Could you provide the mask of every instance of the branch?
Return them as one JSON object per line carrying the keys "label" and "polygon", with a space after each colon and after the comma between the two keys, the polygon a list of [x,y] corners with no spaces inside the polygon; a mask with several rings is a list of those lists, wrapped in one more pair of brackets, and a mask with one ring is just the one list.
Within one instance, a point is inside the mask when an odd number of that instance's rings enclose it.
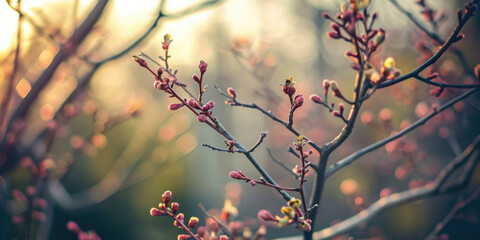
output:
{"label": "branch", "polygon": [[[428,184],[424,186],[397,193],[381,198],[364,210],[353,216],[337,224],[317,232],[313,233],[313,238],[317,240],[326,239],[330,239],[338,235],[345,233],[361,224],[365,223],[379,214],[395,206],[425,198],[450,193],[447,191],[442,191],[441,188],[445,183],[446,180],[461,166],[466,162],[471,162],[478,163],[480,150],[480,134],[465,151],[448,164],[439,174],[433,183]],[[467,178],[461,183],[456,183],[460,185],[466,186],[466,183],[472,178]],[[298,239],[298,237],[292,237],[288,238],[282,238],[282,240],[291,240]],[[457,188],[456,190],[461,190]]]}
{"label": "branch", "polygon": [[296,179],[298,179],[301,177],[296,174],[292,172],[292,168],[291,170],[287,165],[280,161],[275,158],[272,153],[270,149],[267,149],[267,152],[271,160],[278,164],[280,166],[288,172],[292,174]]}
{"label": "branch", "polygon": [[466,207],[477,199],[479,194],[480,194],[480,188],[477,188],[472,194],[464,200],[463,196],[459,198],[450,211],[444,218],[441,222],[438,223],[434,229],[425,239],[428,240],[434,240],[435,238],[440,232],[452,219],[457,213]]}
{"label": "branch", "polygon": [[[420,22],[420,21],[413,17],[413,16],[409,11],[404,8],[400,6],[396,0],[389,0],[398,10],[408,18],[422,31],[429,37],[437,43],[437,44],[441,45],[446,42],[445,41],[435,33],[432,32],[425,28]],[[467,71],[469,75],[474,76],[476,76],[474,72],[467,61],[465,56],[464,56],[463,52],[453,46],[450,48],[459,59],[462,63],[462,64]]]}
{"label": "branch", "polygon": [[448,108],[452,106],[456,103],[468,97],[477,91],[477,89],[472,89],[455,98],[440,107],[435,111],[418,120],[406,128],[391,136],[375,143],[362,149],[339,161],[334,164],[328,168],[325,174],[325,180],[329,177],[334,173],[344,167],[350,164],[354,161],[362,156],[383,146],[388,143],[397,139],[410,132],[423,124],[441,112]]}
{"label": "branch", "polygon": [[451,45],[459,40],[458,36],[465,23],[473,16],[474,12],[472,11],[467,11],[463,18],[459,19],[459,23],[453,32],[448,39],[434,55],[429,59],[415,69],[408,73],[393,80],[385,82],[379,85],[378,88],[384,88],[398,83],[413,77],[417,76],[425,69],[434,63],[448,50]]}
{"label": "branch", "polygon": [[215,89],[223,96],[224,96],[233,102],[230,103],[231,106],[237,106],[247,108],[255,109],[259,111],[270,118],[274,121],[279,123],[284,126],[291,132],[296,136],[300,136],[299,135],[303,136],[305,140],[307,140],[309,145],[319,152],[323,151],[322,150],[318,145],[311,141],[304,135],[300,133],[286,122],[277,117],[270,111],[268,111],[260,107],[254,103],[252,104],[245,104],[240,102],[235,98],[233,98],[221,90],[218,86],[214,85]]}

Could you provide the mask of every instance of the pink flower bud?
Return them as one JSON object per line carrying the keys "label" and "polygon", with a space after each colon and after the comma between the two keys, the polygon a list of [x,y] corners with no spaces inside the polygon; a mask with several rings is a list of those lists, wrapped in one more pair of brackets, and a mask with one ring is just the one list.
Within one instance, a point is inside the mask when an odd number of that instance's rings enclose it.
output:
{"label": "pink flower bud", "polygon": [[229,240],[228,236],[224,235],[221,235],[219,238],[219,240]]}
{"label": "pink flower bud", "polygon": [[192,98],[188,100],[187,103],[187,104],[193,108],[197,109],[201,109],[201,107],[195,99]]}
{"label": "pink flower bud", "polygon": [[268,211],[264,209],[263,209],[259,211],[257,215],[260,220],[267,221],[276,221],[276,220],[269,211]]}
{"label": "pink flower bud", "polygon": [[172,198],[172,192],[168,190],[167,192],[166,190],[162,196],[163,202],[166,206],[169,203]]}
{"label": "pink flower bud", "polygon": [[294,100],[294,108],[298,108],[302,106],[304,102],[304,96],[301,94],[300,94],[296,96]]}
{"label": "pink flower bud", "polygon": [[215,105],[216,104],[212,101],[209,101],[207,104],[211,107],[209,108],[213,108]]}
{"label": "pink flower bud", "polygon": [[153,216],[161,216],[165,213],[164,212],[156,208],[151,208],[150,211],[150,215]]}
{"label": "pink flower bud", "polygon": [[227,91],[232,98],[236,98],[236,93],[234,89],[230,87],[227,89]]}
{"label": "pink flower bud", "polygon": [[341,113],[335,110],[333,112],[332,110],[332,115],[336,117],[340,117],[343,115]]}
{"label": "pink flower bud", "polygon": [[185,234],[181,234],[177,236],[177,240],[188,240],[190,237],[190,235]]}
{"label": "pink flower bud", "polygon": [[234,179],[243,180],[245,177],[240,171],[236,172],[238,171],[233,171],[229,173],[229,176]]}
{"label": "pink flower bud", "polygon": [[255,179],[254,181],[253,179],[249,181],[249,183],[251,186],[255,186],[256,184]]}
{"label": "pink flower bud", "polygon": [[204,115],[201,115],[197,116],[197,121],[201,122],[205,122],[206,120],[206,116]]}
{"label": "pink flower bud", "polygon": [[171,205],[171,210],[174,215],[179,209],[179,204],[176,202],[172,202]]}
{"label": "pink flower bud", "polygon": [[196,227],[199,221],[200,220],[196,217],[191,217],[188,223],[188,228],[192,229]]}
{"label": "pink flower bud", "polygon": [[168,109],[172,111],[177,110],[184,106],[184,104],[182,103],[173,103],[175,104],[170,104],[168,108]]}
{"label": "pink flower bud", "polygon": [[82,231],[76,223],[72,221],[69,221],[67,224],[67,229],[72,232],[74,232],[78,234],[81,232],[82,232]]}
{"label": "pink flower bud", "polygon": [[162,66],[158,67],[157,72],[158,77],[162,77],[160,76],[162,75],[164,71],[162,67],[160,67]]}
{"label": "pink flower bud", "polygon": [[330,81],[328,79],[324,79],[322,83],[322,87],[323,86],[325,90],[329,90],[328,89],[330,85]]}
{"label": "pink flower bud", "polygon": [[199,63],[199,68],[201,73],[204,74],[202,73],[206,72],[208,64],[204,61],[202,59]]}
{"label": "pink flower bud", "polygon": [[328,32],[327,35],[329,38],[334,39],[339,39],[340,37],[339,33],[335,32]]}
{"label": "pink flower bud", "polygon": [[200,83],[200,79],[198,75],[194,74],[192,77],[192,78],[195,82]]}
{"label": "pink flower bud", "polygon": [[135,56],[133,56],[133,57],[135,61],[136,62],[142,67],[148,67],[148,65],[146,61],[146,60],[141,57]]}
{"label": "pink flower bud", "polygon": [[339,106],[339,111],[342,115],[344,111],[344,107],[343,103],[339,103],[338,108]]}
{"label": "pink flower bud", "polygon": [[321,104],[323,102],[322,98],[317,95],[314,94],[310,96],[310,99],[314,102],[318,104]]}
{"label": "pink flower bud", "polygon": [[333,32],[339,33],[340,31],[340,29],[339,24],[334,22],[335,23],[333,23],[329,26],[335,31]]}
{"label": "pink flower bud", "polygon": [[176,219],[178,219],[174,222],[174,226],[181,228],[182,227],[180,223],[183,223],[184,221],[184,215],[183,213],[179,213],[178,215],[177,213]]}
{"label": "pink flower bud", "polygon": [[206,228],[203,226],[202,226],[197,229],[197,234],[199,237],[203,237],[204,236],[206,232]]}
{"label": "pink flower bud", "polygon": [[457,42],[465,38],[465,35],[464,34],[461,34],[457,35],[456,39],[453,41]]}

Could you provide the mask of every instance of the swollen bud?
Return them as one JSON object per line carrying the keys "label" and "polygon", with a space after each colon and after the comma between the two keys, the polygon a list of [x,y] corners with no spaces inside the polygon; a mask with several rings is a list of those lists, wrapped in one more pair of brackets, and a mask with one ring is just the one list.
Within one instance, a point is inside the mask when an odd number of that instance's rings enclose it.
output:
{"label": "swollen bud", "polygon": [[200,79],[198,75],[194,74],[192,77],[195,82],[200,83]]}
{"label": "swollen bud", "polygon": [[202,59],[199,63],[199,67],[200,71],[202,74],[206,72],[208,64],[204,61]]}
{"label": "swollen bud", "polygon": [[168,108],[172,111],[177,110],[184,106],[184,104],[182,103],[173,103],[175,104],[170,104]]}
{"label": "swollen bud", "polygon": [[205,122],[206,120],[206,116],[204,115],[201,115],[197,116],[197,121],[201,122]]}
{"label": "swollen bud", "polygon": [[234,89],[230,87],[227,89],[227,91],[232,98],[236,98],[236,93]]}
{"label": "swollen bud", "polygon": [[172,202],[171,205],[171,210],[174,215],[179,209],[179,204],[176,202]]}
{"label": "swollen bud", "polygon": [[163,195],[162,196],[163,202],[166,206],[169,203],[172,198],[172,192],[170,191],[165,191]]}
{"label": "swollen bud", "polygon": [[321,104],[323,102],[322,98],[317,95],[314,94],[310,96],[310,99],[314,102],[318,104]]}
{"label": "swollen bud", "polygon": [[188,228],[192,229],[196,227],[199,221],[200,220],[196,217],[191,217],[188,223]]}
{"label": "swollen bud", "polygon": [[160,78],[164,71],[162,67],[160,66],[157,70],[158,77]]}

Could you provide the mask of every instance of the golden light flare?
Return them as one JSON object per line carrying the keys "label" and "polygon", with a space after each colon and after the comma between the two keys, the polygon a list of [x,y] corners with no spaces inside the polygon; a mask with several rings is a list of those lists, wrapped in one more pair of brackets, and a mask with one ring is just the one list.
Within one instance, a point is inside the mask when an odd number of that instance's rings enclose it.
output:
{"label": "golden light flare", "polygon": [[160,141],[167,142],[171,141],[176,134],[177,133],[175,128],[170,125],[165,125],[161,127],[158,132],[158,138]]}
{"label": "golden light flare", "polygon": [[42,120],[43,120],[47,121],[52,119],[54,115],[55,112],[53,106],[50,104],[44,104],[40,107],[39,112],[39,114]]}
{"label": "golden light flare", "polygon": [[17,84],[15,88],[17,93],[22,99],[26,97],[26,95],[30,92],[31,88],[31,85],[26,79],[22,78]]}
{"label": "golden light flare", "polygon": [[45,50],[39,55],[37,64],[42,68],[45,68],[49,66],[54,55],[53,54],[50,50]]}
{"label": "golden light flare", "polygon": [[341,183],[340,188],[341,192],[346,195],[351,195],[358,191],[358,184],[355,180],[351,179],[346,179]]}
{"label": "golden light flare", "polygon": [[105,135],[103,134],[94,134],[91,139],[92,143],[95,147],[100,148],[100,149],[105,147],[107,143],[107,139]]}

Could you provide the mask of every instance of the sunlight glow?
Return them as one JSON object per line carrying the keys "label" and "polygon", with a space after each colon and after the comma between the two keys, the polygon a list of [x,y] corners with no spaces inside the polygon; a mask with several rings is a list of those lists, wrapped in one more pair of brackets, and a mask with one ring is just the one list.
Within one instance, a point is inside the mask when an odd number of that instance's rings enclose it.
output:
{"label": "sunlight glow", "polygon": [[21,98],[25,98],[27,94],[28,94],[31,89],[31,85],[26,79],[22,78],[18,83],[15,88],[17,93]]}

